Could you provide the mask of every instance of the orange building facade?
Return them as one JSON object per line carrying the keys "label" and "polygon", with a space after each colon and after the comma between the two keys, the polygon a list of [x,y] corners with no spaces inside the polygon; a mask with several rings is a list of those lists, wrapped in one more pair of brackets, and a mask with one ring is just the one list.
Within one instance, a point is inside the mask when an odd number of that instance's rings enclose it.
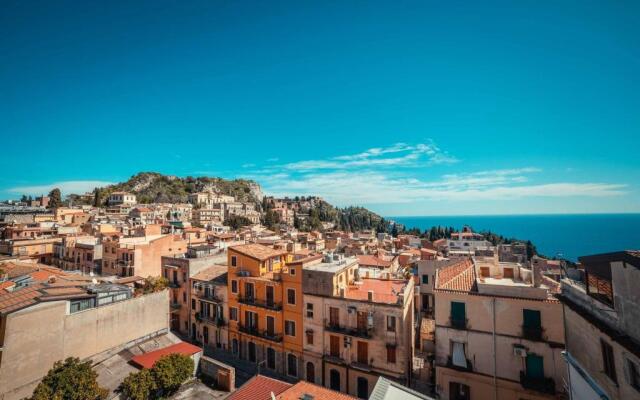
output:
{"label": "orange building facade", "polygon": [[232,353],[241,358],[258,363],[261,367],[296,378],[301,377],[303,324],[302,319],[302,266],[287,262],[292,261],[284,250],[277,250],[258,244],[246,244],[230,247],[228,251],[228,293],[229,315],[229,345]]}

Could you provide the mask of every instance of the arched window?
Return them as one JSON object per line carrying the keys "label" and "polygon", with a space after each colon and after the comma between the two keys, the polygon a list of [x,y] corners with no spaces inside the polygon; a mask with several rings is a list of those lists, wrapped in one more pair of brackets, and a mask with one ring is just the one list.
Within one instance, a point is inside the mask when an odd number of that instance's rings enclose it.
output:
{"label": "arched window", "polygon": [[357,394],[359,398],[367,399],[369,394],[368,391],[368,381],[366,378],[362,377],[358,377],[357,380]]}
{"label": "arched window", "polygon": [[297,358],[293,353],[292,355],[291,353],[287,355],[287,373],[290,377],[291,376],[297,377]]}
{"label": "arched window", "polygon": [[306,367],[306,380],[312,383],[315,383],[315,365],[311,362],[307,362]]}
{"label": "arched window", "polygon": [[330,369],[330,380],[330,389],[337,391],[341,391],[340,377],[340,372],[334,369]]}

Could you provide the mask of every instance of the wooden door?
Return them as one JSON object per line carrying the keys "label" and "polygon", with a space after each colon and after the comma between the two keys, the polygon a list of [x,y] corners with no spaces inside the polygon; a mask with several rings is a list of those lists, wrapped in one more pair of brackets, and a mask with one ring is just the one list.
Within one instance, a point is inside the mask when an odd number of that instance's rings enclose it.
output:
{"label": "wooden door", "polygon": [[363,341],[358,341],[357,348],[357,358],[359,363],[364,364],[368,364],[368,343]]}
{"label": "wooden door", "polygon": [[365,312],[358,312],[357,315],[357,327],[358,331],[366,331],[367,329],[367,313]]}
{"label": "wooden door", "polygon": [[334,307],[330,307],[330,326],[335,327],[339,326],[339,309]]}
{"label": "wooden door", "polygon": [[337,336],[332,336],[334,335],[330,336],[330,355],[334,357],[339,357],[340,355],[340,338]]}

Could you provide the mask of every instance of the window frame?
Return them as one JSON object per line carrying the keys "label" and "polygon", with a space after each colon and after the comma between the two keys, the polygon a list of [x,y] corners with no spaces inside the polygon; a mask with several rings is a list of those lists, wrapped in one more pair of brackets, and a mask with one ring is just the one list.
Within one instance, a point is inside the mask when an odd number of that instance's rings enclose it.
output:
{"label": "window frame", "polygon": [[[290,305],[296,305],[297,303],[297,292],[295,288],[287,288],[287,304]],[[293,292],[293,298],[294,302],[292,304],[290,301],[290,293]]]}
{"label": "window frame", "polygon": [[[294,320],[285,320],[285,327],[284,332],[286,336],[295,337],[296,337],[296,324]],[[288,327],[291,327],[292,329],[292,333],[294,334],[290,334]]]}

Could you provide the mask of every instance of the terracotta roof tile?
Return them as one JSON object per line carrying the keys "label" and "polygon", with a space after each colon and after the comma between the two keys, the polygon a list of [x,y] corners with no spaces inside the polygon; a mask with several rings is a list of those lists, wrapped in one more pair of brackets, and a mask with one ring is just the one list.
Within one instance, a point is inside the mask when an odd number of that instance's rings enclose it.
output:
{"label": "terracotta roof tile", "polygon": [[286,251],[282,250],[276,250],[270,247],[258,244],[250,243],[252,244],[247,244],[235,246],[231,246],[229,249],[242,254],[261,261],[274,257],[281,255],[286,254]]}
{"label": "terracotta roof tile", "polygon": [[261,375],[256,375],[245,384],[228,397],[227,400],[271,400],[271,393],[277,396],[291,387],[293,386],[288,383]]}
{"label": "terracotta roof tile", "polygon": [[392,262],[377,257],[373,255],[358,255],[357,257],[359,265],[368,266],[373,266],[383,268],[387,268],[391,266]]}
{"label": "terracotta roof tile", "polygon": [[387,280],[365,278],[361,280],[362,284],[348,286],[344,297],[357,300],[368,300],[368,291],[373,291],[373,301],[378,303],[397,304],[399,299],[398,295],[404,292],[407,282],[403,280]]}
{"label": "terracotta roof tile", "polygon": [[469,292],[474,289],[476,277],[474,263],[469,259],[464,259],[457,263],[447,267],[438,270],[436,274],[436,289],[449,290],[463,292]]}
{"label": "terracotta roof tile", "polygon": [[6,292],[0,293],[0,314],[6,314],[11,312],[31,305],[37,303],[37,298],[42,294],[38,291],[43,285],[33,285],[31,286],[15,290],[11,292]]}
{"label": "terracotta roof tile", "polygon": [[335,391],[304,381],[300,381],[276,397],[279,400],[298,400],[303,399],[305,394],[311,395],[313,400],[355,400],[356,398],[340,392]]}
{"label": "terracotta roof tile", "polygon": [[180,342],[173,345],[147,353],[135,356],[131,360],[132,363],[140,367],[149,369],[153,367],[156,362],[163,356],[173,354],[181,354],[191,356],[203,350],[198,347],[185,342]]}

